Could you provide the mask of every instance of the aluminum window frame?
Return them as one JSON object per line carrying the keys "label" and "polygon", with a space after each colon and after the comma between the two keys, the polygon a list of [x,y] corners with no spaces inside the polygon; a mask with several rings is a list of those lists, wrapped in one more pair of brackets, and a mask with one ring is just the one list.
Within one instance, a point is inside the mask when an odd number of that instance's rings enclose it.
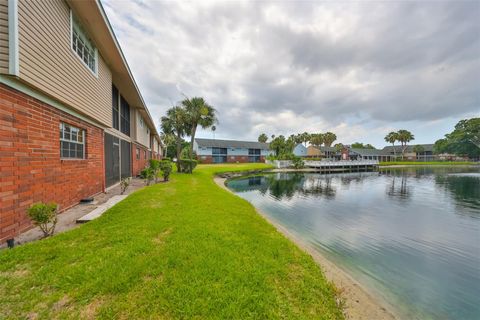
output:
{"label": "aluminum window frame", "polygon": [[[60,159],[63,160],[86,160],[86,130],[82,128],[74,126],[66,122],[60,121],[59,124],[59,131],[60,135],[59,139]],[[62,142],[67,143],[73,143],[77,145],[82,145],[82,158],[75,156],[73,157],[69,155],[68,157],[63,156]],[[73,140],[71,137],[72,129],[70,132],[70,138],[65,138],[65,126],[71,127],[70,129],[74,128],[80,132],[82,137],[81,142],[77,140]]]}
{"label": "aluminum window frame", "polygon": [[[74,53],[75,55],[90,72],[98,79],[98,49],[90,38],[83,29],[81,24],[74,19],[74,14],[70,8],[70,48]],[[82,32],[84,37],[90,41],[93,48],[93,56],[94,62],[93,64],[94,70],[92,70],[91,65],[87,64],[74,47],[74,23],[78,24],[78,28]],[[79,40],[84,42],[81,39]],[[79,38],[81,37],[76,37]]]}

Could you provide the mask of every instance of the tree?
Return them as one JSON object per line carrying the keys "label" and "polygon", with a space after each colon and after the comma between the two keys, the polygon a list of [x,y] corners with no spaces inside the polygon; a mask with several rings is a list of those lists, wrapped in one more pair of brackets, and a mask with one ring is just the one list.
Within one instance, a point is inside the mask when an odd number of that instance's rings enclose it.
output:
{"label": "tree", "polygon": [[279,158],[287,158],[291,156],[294,148],[296,144],[294,135],[290,136],[287,140],[283,135],[280,135],[272,140],[270,143],[270,149],[274,152],[276,157]]}
{"label": "tree", "polygon": [[394,153],[394,157],[396,158],[396,155],[395,142],[398,141],[398,133],[396,132],[391,132],[387,134],[384,139],[385,139],[385,141],[392,144]]}
{"label": "tree", "polygon": [[402,151],[402,159],[403,161],[405,151],[408,145],[408,142],[414,140],[414,136],[411,132],[407,130],[402,129],[397,132],[398,137],[398,141],[401,143]]}
{"label": "tree", "polygon": [[260,134],[258,138],[258,142],[262,143],[266,143],[268,141],[268,137],[265,133],[261,133],[263,134]]}
{"label": "tree", "polygon": [[338,152],[344,151],[342,150],[346,147],[341,143],[338,143],[334,145],[335,150]]}
{"label": "tree", "polygon": [[275,153],[275,156],[279,156],[281,151],[285,144],[285,137],[282,135],[275,137],[273,134],[272,136],[272,141],[271,141],[269,146],[271,150]]}
{"label": "tree", "polygon": [[[190,129],[190,127],[188,123],[187,114],[184,108],[177,106],[175,106],[167,110],[166,116],[164,116],[160,119],[162,131],[166,134],[171,134],[175,136],[175,137],[177,164],[178,166],[178,161],[180,160],[182,147],[183,137]],[[181,169],[177,166],[177,170],[180,172]]]}
{"label": "tree", "polygon": [[311,144],[315,147],[320,149],[321,146],[324,142],[324,135],[321,133],[313,133],[315,134],[311,134],[310,141]]}
{"label": "tree", "polygon": [[461,120],[455,125],[455,128],[453,132],[446,134],[444,139],[437,140],[434,146],[435,153],[451,153],[459,155],[466,155],[472,158],[480,156],[480,118],[473,118],[469,119]]}
{"label": "tree", "polygon": [[162,132],[161,135],[161,140],[165,146],[165,154],[167,157],[168,150],[170,146],[174,145],[176,140],[175,135],[170,133],[166,133]]}
{"label": "tree", "polygon": [[311,134],[307,133],[309,132],[305,132],[303,133],[302,133],[298,135],[299,137],[298,139],[299,143],[304,143],[305,147],[306,147],[308,142],[310,142],[311,138]]}
{"label": "tree", "polygon": [[375,149],[375,147],[370,144],[367,144],[363,145],[365,144],[358,142],[356,142],[351,145],[351,148],[360,149]]}
{"label": "tree", "polygon": [[326,132],[324,135],[324,143],[326,147],[331,147],[332,143],[337,139],[337,137],[334,133],[330,132]]}
{"label": "tree", "polygon": [[418,159],[418,155],[422,153],[424,153],[425,150],[423,146],[419,145],[415,145],[413,148],[413,150],[416,154],[417,155],[417,159]]}
{"label": "tree", "polygon": [[193,156],[193,148],[196,131],[199,124],[203,129],[212,127],[216,123],[218,122],[216,115],[216,110],[206,102],[202,97],[198,97],[184,99],[181,103],[185,109],[187,120],[188,125],[190,129],[189,133],[190,139],[190,143],[189,156],[191,160]]}

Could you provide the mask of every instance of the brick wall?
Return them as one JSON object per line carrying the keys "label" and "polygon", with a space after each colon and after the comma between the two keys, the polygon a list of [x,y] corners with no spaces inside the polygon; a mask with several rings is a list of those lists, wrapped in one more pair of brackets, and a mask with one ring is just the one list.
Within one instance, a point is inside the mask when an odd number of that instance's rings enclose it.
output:
{"label": "brick wall", "polygon": [[[142,170],[147,166],[149,165],[148,158],[149,160],[149,152],[146,148],[134,143],[132,143],[132,174],[134,177],[139,175],[141,170]],[[139,151],[139,157],[137,160],[137,148]]]}
{"label": "brick wall", "polygon": [[[58,203],[61,211],[78,203],[80,199],[102,192],[104,187],[103,146],[103,130],[11,88],[0,84],[0,243],[31,227],[31,223],[26,214],[27,209],[32,203],[54,201]],[[59,121],[71,124],[86,130],[86,160],[60,160],[59,131]]]}

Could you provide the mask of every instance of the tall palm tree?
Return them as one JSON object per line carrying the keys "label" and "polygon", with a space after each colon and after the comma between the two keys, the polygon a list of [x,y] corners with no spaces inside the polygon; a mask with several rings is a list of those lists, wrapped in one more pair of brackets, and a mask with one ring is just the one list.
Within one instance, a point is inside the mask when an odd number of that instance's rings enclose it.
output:
{"label": "tall palm tree", "polygon": [[180,173],[181,169],[179,165],[178,167],[178,162],[181,157],[182,141],[186,133],[190,131],[190,126],[188,120],[187,114],[184,108],[177,106],[175,106],[167,110],[166,116],[164,116],[160,119],[162,131],[166,134],[172,134],[175,136],[176,148],[177,165],[177,169]]}
{"label": "tall palm tree", "polygon": [[302,141],[305,145],[306,148],[307,144],[308,142],[309,144],[311,137],[312,139],[312,135],[310,133],[306,132],[302,133],[300,135]]}
{"label": "tall palm tree", "polygon": [[268,141],[268,137],[265,133],[261,133],[263,134],[260,134],[258,138],[258,142],[262,143],[266,143]]}
{"label": "tall palm tree", "polygon": [[398,136],[398,141],[400,141],[402,148],[402,159],[403,161],[405,151],[408,145],[408,142],[414,140],[414,136],[410,131],[402,129],[397,132]]}
{"label": "tall palm tree", "polygon": [[385,141],[392,144],[394,153],[394,157],[396,158],[396,155],[395,142],[398,141],[398,133],[393,131],[389,133],[384,137]]}
{"label": "tall palm tree", "polygon": [[330,132],[326,132],[324,135],[324,143],[326,147],[331,147],[332,143],[337,139],[337,137],[334,133]]}
{"label": "tall palm tree", "polygon": [[190,132],[187,134],[190,136],[189,157],[193,159],[193,146],[197,128],[199,124],[203,129],[213,127],[218,121],[216,116],[216,112],[215,108],[208,104],[203,98],[199,97],[195,97],[191,98],[187,98],[180,103],[184,106],[187,116],[190,128]]}
{"label": "tall palm tree", "polygon": [[314,147],[318,148],[322,147],[321,146],[324,142],[324,135],[321,133],[313,133],[315,134],[311,134],[310,142]]}

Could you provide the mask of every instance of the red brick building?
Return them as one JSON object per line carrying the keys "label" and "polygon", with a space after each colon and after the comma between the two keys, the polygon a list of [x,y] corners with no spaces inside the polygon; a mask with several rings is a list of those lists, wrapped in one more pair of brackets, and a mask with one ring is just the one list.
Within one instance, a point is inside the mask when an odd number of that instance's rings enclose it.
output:
{"label": "red brick building", "polygon": [[0,0],[0,20],[6,22],[0,24],[0,244],[32,226],[25,212],[33,203],[54,201],[64,210],[76,204],[82,199],[98,194],[119,183],[121,178],[135,175],[148,164],[149,158],[161,158],[161,147],[158,133],[100,3],[94,0],[84,1],[14,1]]}

